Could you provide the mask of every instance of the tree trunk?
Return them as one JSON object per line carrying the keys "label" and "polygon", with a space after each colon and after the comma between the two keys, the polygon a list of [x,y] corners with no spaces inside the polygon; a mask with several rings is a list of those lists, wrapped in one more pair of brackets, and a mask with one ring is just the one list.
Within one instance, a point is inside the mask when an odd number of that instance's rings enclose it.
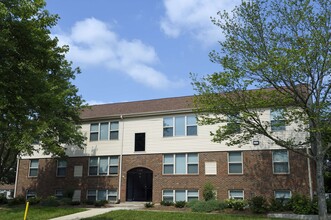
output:
{"label": "tree trunk", "polygon": [[322,157],[318,156],[316,159],[316,174],[317,188],[318,204],[319,216],[319,220],[326,220],[328,219],[327,214],[327,210],[325,193],[324,180],[323,169],[324,161],[324,157]]}

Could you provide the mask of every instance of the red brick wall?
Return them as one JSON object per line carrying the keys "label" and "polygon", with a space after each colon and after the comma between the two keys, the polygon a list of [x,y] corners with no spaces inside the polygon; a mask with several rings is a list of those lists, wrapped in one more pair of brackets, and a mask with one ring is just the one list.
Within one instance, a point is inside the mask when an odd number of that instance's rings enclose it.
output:
{"label": "red brick wall", "polygon": [[[217,191],[218,200],[228,198],[228,190],[233,189],[239,189],[244,190],[245,200],[255,195],[262,195],[268,197],[273,197],[274,190],[281,189],[291,190],[294,193],[301,193],[309,195],[309,191],[307,159],[297,154],[290,152],[289,160],[290,162],[290,174],[273,174],[272,165],[272,151],[266,150],[262,151],[243,151],[243,175],[234,175],[228,174],[228,169],[227,152],[219,152],[199,153],[199,174],[195,175],[162,175],[162,154],[145,155],[141,154],[137,155],[129,155],[123,156],[121,201],[126,201],[126,190],[127,172],[132,169],[138,167],[142,167],[147,168],[153,171],[153,202],[160,202],[162,199],[162,189],[198,189],[200,194],[199,196],[202,200],[202,190],[205,183],[210,182],[214,185]],[[67,177],[56,177],[56,160],[52,159],[39,159],[39,174],[37,178],[28,177],[29,167],[29,160],[20,160],[19,169],[19,175],[17,185],[17,195],[25,195],[26,189],[35,189],[39,196],[45,197],[50,195],[54,195],[56,189],[80,189],[82,194],[82,200],[86,199],[86,193],[87,189],[105,189],[118,188],[118,176],[88,176],[88,157],[79,157],[75,158],[68,158]],[[205,175],[205,161],[217,161],[217,175]],[[83,165],[83,177],[78,178],[73,176],[75,165]],[[311,179],[314,179],[314,171]]]}
{"label": "red brick wall", "polygon": [[[19,169],[19,175],[17,185],[17,195],[25,195],[26,190],[31,189],[36,190],[38,196],[45,197],[52,195],[55,195],[55,189],[74,189],[81,190],[81,194],[82,200],[86,200],[86,193],[87,189],[107,189],[118,188],[118,176],[88,176],[88,163],[89,157],[79,157],[77,158],[69,158],[67,164],[67,172],[65,177],[57,177],[56,174],[57,165],[57,161],[53,159],[39,159],[39,166],[38,177],[28,177],[29,169],[29,160],[20,160]],[[83,166],[83,177],[74,177],[74,166],[81,165]]]}

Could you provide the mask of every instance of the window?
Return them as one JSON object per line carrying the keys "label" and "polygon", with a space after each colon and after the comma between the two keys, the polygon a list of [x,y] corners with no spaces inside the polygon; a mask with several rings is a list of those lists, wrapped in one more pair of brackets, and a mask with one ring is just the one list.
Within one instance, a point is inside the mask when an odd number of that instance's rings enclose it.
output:
{"label": "window", "polygon": [[92,123],[90,126],[90,141],[107,140],[118,140],[119,126],[119,122],[117,121],[113,121],[115,122],[108,122],[96,123]]}
{"label": "window", "polygon": [[242,152],[237,152],[237,151],[235,152],[229,152],[228,155],[228,173],[231,174],[241,174],[243,173]]}
{"label": "window", "polygon": [[32,159],[34,160],[30,160],[29,175],[29,177],[36,177],[38,176],[38,172],[39,160],[37,159]]}
{"label": "window", "polygon": [[145,151],[145,133],[136,133],[135,136],[135,151]]}
{"label": "window", "polygon": [[272,152],[273,166],[273,172],[276,174],[288,174],[289,172],[289,162],[288,151],[286,150],[278,150]]}
{"label": "window", "polygon": [[96,141],[98,140],[99,124],[94,124],[96,123],[92,124],[91,123],[90,130],[90,141]]}
{"label": "window", "polygon": [[232,199],[230,198],[234,199],[243,200],[244,198],[244,191],[242,190],[229,190],[229,198]]}
{"label": "window", "polygon": [[107,190],[101,189],[103,190],[87,190],[87,200],[90,201],[98,201],[105,200],[115,202],[117,201],[117,190],[115,189]]}
{"label": "window", "polygon": [[37,196],[35,195],[37,195],[35,190],[27,190],[26,193],[26,199],[32,198]]}
{"label": "window", "polygon": [[162,191],[162,199],[163,201],[172,202],[184,201],[188,202],[199,199],[199,194],[198,190],[182,190],[184,189],[177,190],[173,190],[167,189]]}
{"label": "window", "polygon": [[62,177],[66,176],[67,161],[65,160],[57,160],[57,175],[58,177]]}
{"label": "window", "polygon": [[55,197],[59,199],[63,198],[64,194],[64,190],[62,189],[59,189],[55,190]]}
{"label": "window", "polygon": [[291,191],[289,190],[276,190],[274,193],[275,199],[278,200],[285,201],[289,201],[291,197]]}
{"label": "window", "polygon": [[284,110],[282,109],[272,109],[270,115],[271,113],[271,121],[270,119],[271,126],[271,130],[274,131],[284,131],[285,129],[285,121],[283,116],[284,114]]}
{"label": "window", "polygon": [[193,115],[188,115],[190,116],[185,116],[167,117],[163,119],[163,137],[182,136],[192,136],[197,135],[197,126],[196,117]]}
{"label": "window", "polygon": [[111,122],[110,125],[110,140],[118,140],[119,138],[119,122],[117,121],[115,122]]}
{"label": "window", "polygon": [[89,174],[90,176],[101,175],[109,175],[118,174],[118,156],[111,156],[109,157],[91,157],[89,161]]}
{"label": "window", "polygon": [[194,153],[189,153],[191,154],[165,154],[163,158],[163,173],[166,174],[198,174],[198,165],[199,163],[198,158],[198,154]]}

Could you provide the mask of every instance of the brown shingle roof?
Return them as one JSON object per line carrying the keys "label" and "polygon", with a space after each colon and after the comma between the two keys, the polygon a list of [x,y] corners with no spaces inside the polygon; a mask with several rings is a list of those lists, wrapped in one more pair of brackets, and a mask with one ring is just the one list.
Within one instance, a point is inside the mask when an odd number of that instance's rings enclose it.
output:
{"label": "brown shingle roof", "polygon": [[81,119],[84,120],[112,117],[116,118],[121,116],[121,115],[125,116],[136,115],[153,114],[165,112],[191,111],[193,107],[193,96],[185,96],[183,97],[179,97],[158,99],[141,101],[128,102],[108,104],[99,105],[95,105],[85,109],[81,114]]}

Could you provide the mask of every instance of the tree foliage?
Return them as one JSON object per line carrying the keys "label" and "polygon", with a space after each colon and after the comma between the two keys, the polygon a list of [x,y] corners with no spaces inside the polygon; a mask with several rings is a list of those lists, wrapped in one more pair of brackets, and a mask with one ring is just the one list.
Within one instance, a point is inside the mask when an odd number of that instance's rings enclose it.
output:
{"label": "tree foliage", "polygon": [[[230,13],[224,12],[218,12],[219,17],[211,20],[223,31],[224,40],[220,42],[220,51],[211,51],[209,60],[220,65],[222,70],[199,79],[196,75],[192,75],[193,85],[197,92],[196,101],[197,111],[200,115],[199,124],[214,124],[223,123],[218,130],[212,133],[214,141],[220,142],[226,140],[229,145],[243,144],[251,141],[253,137],[262,136],[267,137],[274,143],[282,147],[301,153],[315,161],[317,171],[316,182],[318,186],[317,191],[319,198],[320,219],[325,219],[326,213],[323,180],[323,161],[326,153],[330,147],[331,115],[330,109],[331,69],[330,48],[331,30],[331,0],[256,0],[252,1],[244,1]],[[296,126],[290,131],[292,135],[279,135],[271,129],[271,122],[260,119],[266,107],[280,110],[277,119]],[[228,126],[223,122],[231,122],[230,124],[240,124],[240,132],[232,126]],[[308,146],[312,150],[305,150]]]}
{"label": "tree foliage", "polygon": [[77,94],[78,90],[71,82],[80,70],[71,68],[72,64],[65,59],[65,54],[68,50],[67,46],[58,46],[58,39],[50,37],[50,28],[57,24],[58,16],[49,14],[44,8],[45,4],[44,0],[0,0],[0,115],[0,181],[6,180],[4,178],[12,168],[18,155],[31,154],[37,150],[36,145],[37,141],[45,154],[64,156],[64,144],[83,146],[84,139],[78,128],[80,112],[83,106],[83,99]]}

